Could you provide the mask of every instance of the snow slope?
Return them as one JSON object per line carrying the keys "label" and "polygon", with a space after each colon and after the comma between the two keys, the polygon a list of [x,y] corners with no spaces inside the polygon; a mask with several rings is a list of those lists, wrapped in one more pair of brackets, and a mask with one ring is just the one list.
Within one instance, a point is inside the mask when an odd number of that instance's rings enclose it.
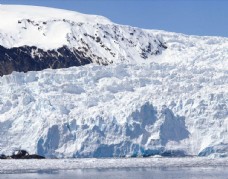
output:
{"label": "snow slope", "polygon": [[[150,54],[146,60],[132,49],[122,46],[122,51],[115,48],[113,52],[125,54],[126,60],[120,63],[119,58],[113,59],[113,64],[106,66],[101,66],[94,64],[66,69],[53,70],[49,69],[40,72],[14,73],[0,78],[0,137],[0,143],[1,153],[8,153],[16,148],[22,148],[27,150],[31,153],[36,153],[50,157],[105,157],[161,155],[193,155],[223,157],[228,155],[228,75],[228,39],[221,37],[199,37],[161,31],[137,29],[135,33],[141,32],[152,37],[158,37],[164,40],[168,48],[157,56]],[[138,48],[148,45],[148,38],[139,38]],[[131,27],[116,25],[121,29],[136,29]],[[110,26],[110,21],[102,20],[102,24]],[[106,53],[99,51],[98,53],[110,60]],[[14,46],[18,40],[10,42],[9,47]],[[136,34],[134,43],[140,35]],[[1,7],[1,14],[6,6]],[[112,42],[110,46],[116,46]]]}
{"label": "snow slope", "polygon": [[[79,13],[63,10],[49,8],[43,7],[30,6],[12,5],[0,5],[0,23],[1,21],[0,31],[1,37],[0,35],[1,42],[0,40],[1,45],[8,48],[21,46],[26,45],[36,46],[46,50],[61,47],[67,44],[67,40],[66,36],[72,32],[72,23],[76,23],[75,24],[88,22],[88,26],[94,25],[98,23],[103,25],[110,24],[110,21],[102,17],[89,15],[84,15]],[[65,19],[65,21],[62,20]]]}
{"label": "snow slope", "polygon": [[[34,46],[46,51],[55,49],[56,51],[61,47],[66,46],[73,51],[76,50],[80,53],[83,53],[87,57],[91,58],[95,62],[101,64],[109,64],[114,62],[129,61],[141,61],[142,59],[146,59],[156,54],[160,54],[165,47],[162,39],[159,35],[155,36],[153,34],[141,29],[132,27],[115,24],[103,17],[92,15],[86,15],[74,12],[63,10],[42,7],[11,5],[0,5],[0,45],[7,48],[27,46],[31,47]],[[31,56],[37,56],[38,50],[31,50]],[[42,53],[41,55],[40,54],[42,60]]]}

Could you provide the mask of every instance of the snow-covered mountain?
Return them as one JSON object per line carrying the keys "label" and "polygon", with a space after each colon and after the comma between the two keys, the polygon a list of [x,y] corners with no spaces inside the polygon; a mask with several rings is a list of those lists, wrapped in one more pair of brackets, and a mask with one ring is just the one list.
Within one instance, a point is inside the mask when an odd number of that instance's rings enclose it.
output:
{"label": "snow-covered mountain", "polygon": [[91,63],[96,63],[106,65],[114,62],[129,61],[134,61],[143,59],[147,59],[151,56],[161,54],[166,47],[160,36],[155,36],[151,33],[141,29],[125,26],[115,24],[103,17],[88,15],[84,15],[73,12],[40,7],[20,6],[10,6],[2,5],[0,8],[0,20],[1,24],[0,29],[0,75],[10,74],[13,71],[25,72],[42,70],[48,68],[60,68],[83,65]]}
{"label": "snow-covered mountain", "polygon": [[[66,54],[58,52],[59,47],[75,56],[80,62],[88,60],[88,65],[61,69],[48,69],[41,71],[32,71],[25,73],[14,72],[11,74],[0,77],[0,153],[7,153],[16,148],[22,148],[27,150],[31,153],[36,153],[50,157],[105,157],[161,155],[175,155],[228,156],[228,39],[221,37],[205,37],[193,36],[154,30],[146,30],[115,24],[102,17],[85,15],[73,12],[37,7],[0,5],[0,44],[4,52],[0,51],[0,64],[4,67],[2,57],[13,61],[17,58],[8,58],[6,51],[15,49],[21,52],[21,48],[28,49],[27,55],[44,62],[49,61],[51,56],[57,60],[61,57],[70,61]],[[48,58],[43,57],[42,53],[47,53]],[[61,65],[57,68],[69,67]],[[88,48],[84,52],[83,47]]]}

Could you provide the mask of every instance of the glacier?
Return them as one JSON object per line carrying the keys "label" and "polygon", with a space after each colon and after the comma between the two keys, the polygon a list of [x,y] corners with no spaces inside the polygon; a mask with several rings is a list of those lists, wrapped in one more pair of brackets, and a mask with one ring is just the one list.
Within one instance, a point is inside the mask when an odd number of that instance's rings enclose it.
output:
{"label": "glacier", "polygon": [[[121,56],[107,58],[113,62],[105,66],[94,63],[83,66],[60,69],[46,69],[42,71],[16,72],[0,77],[0,153],[8,154],[15,149],[26,149],[30,153],[36,153],[50,158],[111,157],[130,157],[155,155],[170,156],[193,156],[228,157],[228,151],[228,61],[228,38],[220,37],[203,37],[156,30],[148,30],[116,25],[121,29],[135,29],[135,33],[141,33],[146,36],[138,42],[137,38],[133,40],[137,47],[125,47],[124,43],[117,48],[113,48],[115,53]],[[157,55],[147,53],[147,58],[141,58],[139,48],[148,44],[148,33],[152,40],[159,39],[164,42],[167,48]],[[40,48],[55,48],[60,46],[45,46],[45,41],[41,40],[39,44],[32,44],[23,37],[6,43],[9,36],[1,36],[0,41],[2,45],[8,48],[23,45],[36,45]],[[96,16],[97,22],[107,26],[113,26],[109,20]],[[104,58],[108,54],[95,47],[91,53],[97,53]],[[80,15],[80,20],[91,22],[90,16]],[[5,8],[0,6],[1,14],[10,9],[14,11],[16,7]],[[7,31],[6,26],[1,25],[0,32],[15,33]],[[65,16],[72,20],[72,12],[66,12]],[[38,20],[43,20],[44,16],[35,14]],[[94,30],[90,24],[90,34]],[[111,43],[115,41],[110,35]],[[113,32],[111,27],[106,31]],[[154,43],[155,51],[158,46]],[[28,16],[32,16],[32,9]],[[11,13],[18,18],[18,14]],[[49,16],[45,20],[54,18]],[[28,18],[23,13],[23,18]]]}

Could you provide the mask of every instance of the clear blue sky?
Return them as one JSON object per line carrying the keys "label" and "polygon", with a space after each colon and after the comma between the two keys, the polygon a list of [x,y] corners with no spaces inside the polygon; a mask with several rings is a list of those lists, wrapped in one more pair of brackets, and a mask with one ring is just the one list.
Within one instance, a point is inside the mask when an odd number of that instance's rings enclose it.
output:
{"label": "clear blue sky", "polygon": [[187,34],[200,35],[212,35],[228,37],[228,0],[0,0],[0,3],[5,4],[23,4],[45,6],[67,9],[89,14],[95,14],[104,16],[117,23],[151,29],[160,29],[168,31],[179,32]]}

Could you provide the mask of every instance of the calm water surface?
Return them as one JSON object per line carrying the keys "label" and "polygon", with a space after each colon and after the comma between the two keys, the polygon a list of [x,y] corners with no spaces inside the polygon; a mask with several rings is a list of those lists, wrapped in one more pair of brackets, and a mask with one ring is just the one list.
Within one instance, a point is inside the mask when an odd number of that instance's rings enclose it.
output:
{"label": "calm water surface", "polygon": [[79,169],[75,170],[45,171],[37,171],[33,173],[0,174],[0,179],[127,179],[125,178],[134,179],[181,179],[179,178],[188,179],[186,178],[195,179],[228,179],[228,168],[219,167],[215,167],[205,168],[200,167],[196,168],[161,168],[157,169],[153,168],[133,168],[111,169]]}

